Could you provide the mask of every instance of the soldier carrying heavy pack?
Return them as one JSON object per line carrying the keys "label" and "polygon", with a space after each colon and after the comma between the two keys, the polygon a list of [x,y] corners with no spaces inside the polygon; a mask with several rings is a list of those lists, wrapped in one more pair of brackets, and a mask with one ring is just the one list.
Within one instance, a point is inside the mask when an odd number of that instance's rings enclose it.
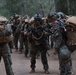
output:
{"label": "soldier carrying heavy pack", "polygon": [[43,22],[40,14],[36,14],[34,17],[34,20],[30,23],[32,23],[29,31],[27,34],[29,36],[29,40],[31,44],[31,48],[32,46],[31,51],[31,66],[30,66],[32,70],[31,69],[31,73],[35,72],[35,69],[36,65],[35,67],[36,61],[36,57],[38,50],[41,54],[41,58],[44,70],[46,71],[44,72],[48,74],[49,73],[48,70],[49,66],[48,68],[48,63],[46,55],[47,49],[48,51],[48,47],[47,44],[48,46],[47,42],[47,38],[44,32]]}
{"label": "soldier carrying heavy pack", "polygon": [[6,28],[5,22],[8,21],[5,17],[1,16],[0,19],[0,61],[3,56],[3,58],[4,62],[7,75],[14,75],[14,73],[13,73],[11,65],[12,65],[10,53],[10,49],[9,48],[8,43],[11,39],[10,40],[11,31],[8,30],[8,28]]}
{"label": "soldier carrying heavy pack", "polygon": [[27,31],[28,31],[29,25],[28,24],[29,18],[25,16],[24,16],[22,20],[22,24],[20,30],[20,50],[19,48],[20,53],[22,53],[25,45],[25,51],[24,49],[25,52],[24,53],[27,58],[27,56],[29,51],[28,48],[28,38],[26,34],[24,37],[24,32]]}
{"label": "soldier carrying heavy pack", "polygon": [[[71,52],[70,52],[65,40],[63,34],[63,30],[60,26],[59,24],[60,24],[56,19],[54,15],[50,17],[53,22],[52,21],[52,26],[50,30],[52,34],[51,34],[55,42],[55,49],[58,54],[59,61],[60,71],[60,75],[71,75],[72,74],[72,70],[71,57]],[[52,15],[51,13],[50,15]]]}
{"label": "soldier carrying heavy pack", "polygon": [[14,43],[16,51],[18,51],[18,43],[20,32],[20,28],[21,16],[15,13],[11,18],[12,28],[14,39]]}

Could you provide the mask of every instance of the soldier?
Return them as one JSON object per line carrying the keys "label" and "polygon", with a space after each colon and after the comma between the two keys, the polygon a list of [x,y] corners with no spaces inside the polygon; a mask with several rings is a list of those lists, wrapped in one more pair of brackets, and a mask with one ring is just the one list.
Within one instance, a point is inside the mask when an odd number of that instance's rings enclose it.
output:
{"label": "soldier", "polygon": [[51,30],[52,36],[55,42],[55,49],[58,54],[59,59],[60,71],[60,75],[71,75],[72,73],[72,66],[70,60],[71,62],[71,52],[69,50],[63,35],[63,31],[59,24],[56,20],[57,19],[52,17],[54,17],[55,16],[51,17],[52,18],[53,18],[52,21],[53,19],[53,24],[51,28]]}
{"label": "soldier", "polygon": [[[31,45],[32,49],[31,50],[31,66],[30,66],[32,70],[31,71],[30,73],[36,72],[35,71],[36,57],[38,50],[41,54],[41,58],[43,66],[44,69],[46,74],[50,73],[48,71],[49,66],[48,68],[48,63],[46,55],[46,53],[48,49],[47,42],[47,38],[45,34],[44,35],[44,30],[42,21],[41,16],[40,14],[36,14],[34,17],[33,23],[31,25],[30,31],[26,34],[31,38],[29,38]],[[26,33],[26,32],[25,31],[25,33]]]}
{"label": "soldier", "polygon": [[[70,51],[71,51],[72,51],[68,45],[67,41],[68,43],[67,31],[69,30],[67,29],[65,21],[66,21],[67,15],[63,14],[65,13],[59,12],[57,14],[56,12],[56,17],[58,22],[59,22],[60,27],[62,31],[63,38]],[[70,60],[70,64],[72,71],[71,69],[73,75],[72,61],[73,60]],[[73,52],[71,52],[71,53],[72,53]]]}
{"label": "soldier", "polygon": [[10,40],[11,31],[8,30],[8,28],[6,28],[5,23],[7,20],[5,17],[1,16],[0,19],[0,62],[2,57],[3,57],[4,62],[7,75],[14,75],[14,73],[13,73],[11,65],[12,65],[11,59],[10,52],[9,48],[8,43]]}
{"label": "soldier", "polygon": [[24,52],[26,57],[27,57],[29,49],[28,51],[28,40],[27,36],[28,35],[24,36],[24,31],[27,31],[28,29],[28,18],[26,18],[24,17],[22,21],[22,25],[20,31],[21,32],[20,37],[20,49],[19,50],[21,54],[23,50],[23,46],[25,46],[25,52]]}
{"label": "soldier", "polygon": [[18,43],[20,31],[19,27],[20,21],[20,16],[18,14],[14,14],[11,20],[12,24],[13,23],[12,27],[14,39],[14,43],[16,51],[18,51]]}
{"label": "soldier", "polygon": [[[52,13],[50,15],[50,12],[47,16],[46,21],[47,25],[46,26],[46,31],[50,33],[48,34],[51,34],[51,28],[54,23],[58,21],[55,20],[55,17],[52,17],[56,14]],[[51,48],[55,47],[54,46],[54,41],[52,36],[52,34],[50,39],[49,37],[51,36],[48,36],[49,44],[50,42],[51,40]]]}

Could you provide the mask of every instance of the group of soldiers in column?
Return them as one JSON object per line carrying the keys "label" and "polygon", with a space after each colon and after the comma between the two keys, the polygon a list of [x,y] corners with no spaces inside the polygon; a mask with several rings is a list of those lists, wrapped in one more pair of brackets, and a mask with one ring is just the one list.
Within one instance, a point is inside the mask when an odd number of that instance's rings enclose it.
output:
{"label": "group of soldiers in column", "polygon": [[[59,61],[59,65],[60,75],[72,75],[72,68],[73,70],[72,66],[71,53],[72,53],[67,44],[67,39],[68,41],[67,37],[66,32],[67,31],[65,21],[67,18],[67,16],[61,12],[57,12],[59,13],[49,13],[46,17],[42,17],[42,15],[37,13],[38,14],[36,14],[31,18],[28,16],[27,15],[22,17],[21,15],[15,14],[12,16],[10,22],[8,21],[9,22],[3,21],[5,22],[0,22],[0,25],[5,24],[6,24],[6,28],[5,35],[7,36],[11,35],[12,33],[13,37],[13,42],[12,40],[8,42],[4,42],[2,43],[1,41],[0,46],[0,59],[3,55],[3,58],[5,63],[6,71],[7,75],[14,75],[14,73],[13,73],[11,65],[12,65],[10,53],[12,53],[12,48],[14,47],[16,51],[16,52],[23,53],[24,53],[27,58],[28,54],[30,55],[31,59],[30,58],[31,62],[31,66],[30,64],[31,69],[30,73],[34,73],[35,71],[36,63],[36,59],[37,55],[40,55],[41,56],[41,60],[43,65],[44,72],[45,74],[49,74],[49,66],[46,54],[47,54],[47,51],[51,49],[53,47],[53,43],[54,43],[54,47],[55,51],[54,54],[58,54]],[[51,36],[51,47],[49,44],[49,36]],[[4,34],[1,33],[1,30],[0,32],[0,37],[4,36]],[[18,43],[19,41],[19,45]],[[5,50],[2,50],[3,49]]]}

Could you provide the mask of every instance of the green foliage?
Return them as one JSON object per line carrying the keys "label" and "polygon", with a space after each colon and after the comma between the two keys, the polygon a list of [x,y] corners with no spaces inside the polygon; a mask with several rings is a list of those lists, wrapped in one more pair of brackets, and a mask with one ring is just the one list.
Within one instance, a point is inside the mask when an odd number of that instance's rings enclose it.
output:
{"label": "green foliage", "polygon": [[50,11],[50,7],[52,3],[53,0],[0,0],[0,14],[5,16],[9,18],[9,17],[15,13],[22,15],[26,15],[27,14],[31,16],[32,16],[36,13],[40,13],[43,14],[44,12],[44,14],[49,12]]}
{"label": "green foliage", "polygon": [[72,15],[76,15],[76,3],[75,5],[76,1],[76,0],[55,0],[56,6],[56,11],[61,11],[65,13],[65,14]]}
{"label": "green foliage", "polygon": [[[45,15],[49,12],[51,12],[55,11],[56,8],[56,12],[57,11],[61,11],[65,13],[66,14],[75,15],[76,13],[76,9],[75,11],[76,5],[75,6],[76,0],[0,0],[0,15],[3,15],[9,18],[9,17],[15,13],[22,15],[26,15],[27,14],[31,16],[32,16],[36,13],[42,13],[40,14]],[[56,4],[56,7],[55,6]]]}

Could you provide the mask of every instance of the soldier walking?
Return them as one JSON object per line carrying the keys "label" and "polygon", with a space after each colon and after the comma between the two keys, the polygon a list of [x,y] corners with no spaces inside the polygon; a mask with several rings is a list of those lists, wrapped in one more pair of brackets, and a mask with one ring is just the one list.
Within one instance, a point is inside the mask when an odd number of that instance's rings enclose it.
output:
{"label": "soldier walking", "polygon": [[6,28],[5,23],[7,20],[5,17],[1,16],[0,19],[0,62],[1,60],[2,56],[4,61],[6,72],[7,75],[14,75],[13,71],[12,70],[12,64],[11,59],[10,50],[8,44],[8,43],[10,40],[11,31],[8,30],[8,28]]}
{"label": "soldier walking", "polygon": [[44,71],[47,75],[49,73],[48,70],[49,68],[47,59],[46,55],[48,48],[47,44],[48,46],[47,41],[47,39],[45,34],[43,33],[44,29],[42,23],[43,25],[41,15],[40,14],[36,14],[34,17],[34,21],[31,25],[30,31],[26,34],[31,38],[29,38],[31,45],[32,49],[31,47],[31,66],[30,64],[31,69],[32,69],[30,73],[34,73],[35,71],[35,69],[36,65],[35,67],[36,61],[36,57],[38,50],[40,52],[41,56],[41,60],[43,65]]}
{"label": "soldier walking", "polygon": [[55,50],[58,54],[59,62],[60,71],[60,75],[72,75],[72,70],[71,57],[71,53],[66,43],[66,41],[65,39],[66,39],[68,38],[65,38],[64,40],[63,32],[64,29],[61,28],[59,24],[61,24],[57,22],[55,16],[52,14],[50,14],[51,18],[50,16],[51,20],[52,21],[53,21],[51,29],[52,36],[55,42]]}

